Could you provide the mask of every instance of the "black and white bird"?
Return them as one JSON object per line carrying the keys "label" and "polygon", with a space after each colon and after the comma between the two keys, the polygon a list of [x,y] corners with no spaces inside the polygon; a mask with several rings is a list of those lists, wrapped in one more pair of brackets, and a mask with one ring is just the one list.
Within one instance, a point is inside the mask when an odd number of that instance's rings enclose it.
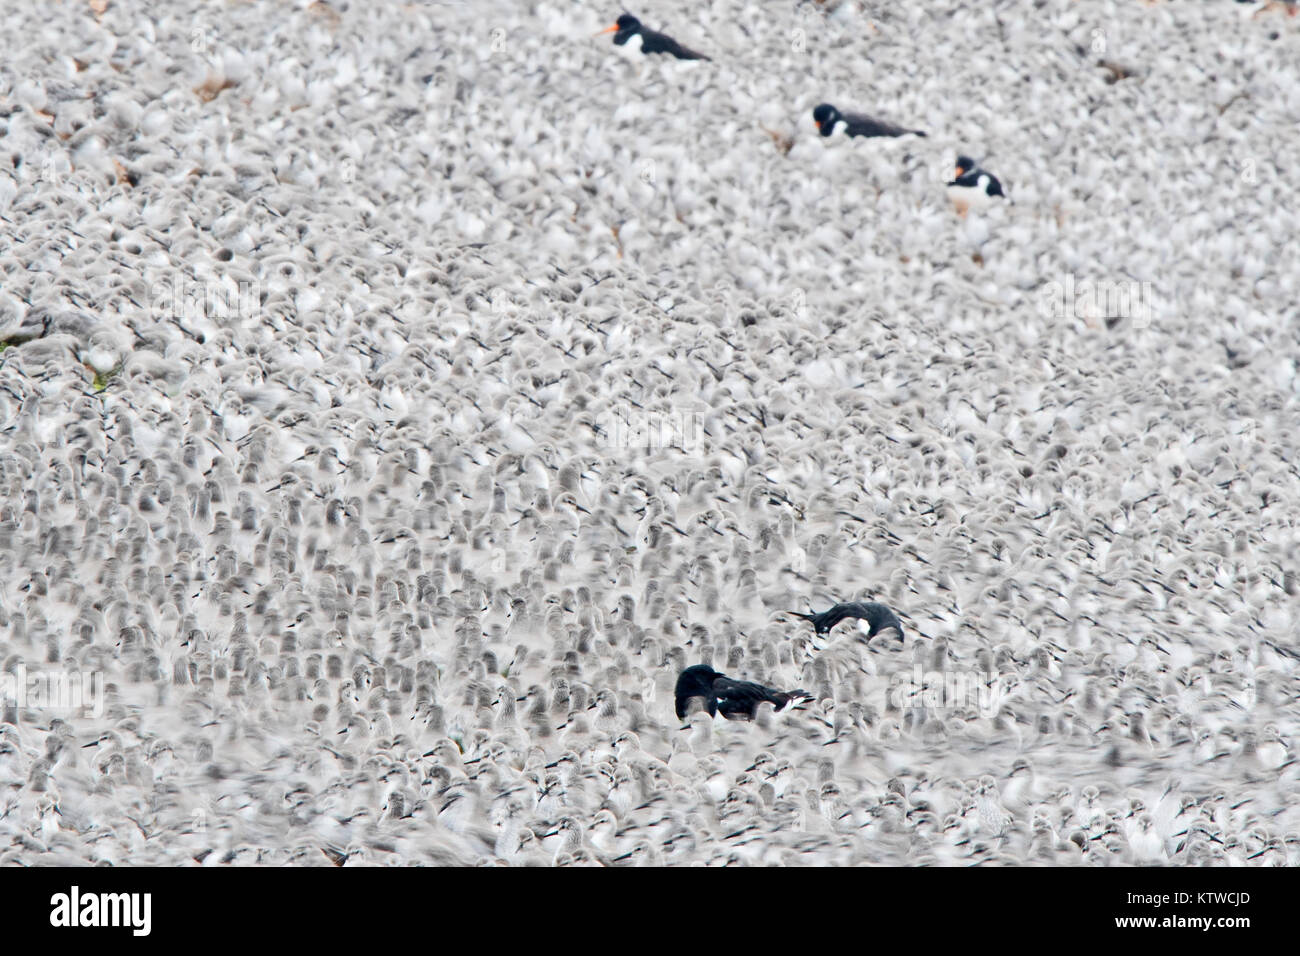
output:
{"label": "black and white bird", "polygon": [[850,137],[898,137],[911,134],[923,137],[928,136],[924,131],[903,127],[859,113],[842,112],[831,104],[821,103],[814,108],[813,113],[814,122],[823,137],[830,137],[838,133]]}
{"label": "black and white bird", "polygon": [[963,217],[973,208],[982,208],[988,206],[995,197],[1007,198],[997,177],[983,169],[972,159],[964,155],[957,158],[953,180],[947,184],[948,193],[959,215]]}
{"label": "black and white bird", "polygon": [[647,29],[635,16],[624,12],[618,19],[615,24],[595,35],[599,36],[614,32],[613,43],[634,53],[638,48],[642,54],[651,54],[664,53],[681,60],[710,60],[710,57],[685,47],[666,34]]}
{"label": "black and white bird", "polygon": [[875,602],[848,602],[836,604],[824,612],[807,614],[799,612],[789,612],[810,622],[817,634],[827,634],[840,622],[848,618],[864,619],[869,625],[868,637],[872,637],[881,631],[890,628],[896,629],[901,640],[903,633],[903,626],[897,615],[886,605]]}
{"label": "black and white bird", "polygon": [[801,689],[784,692],[753,682],[733,680],[704,664],[688,667],[679,675],[675,690],[675,711],[678,719],[686,719],[688,702],[695,697],[703,699],[705,708],[711,717],[720,712],[727,720],[752,720],[760,703],[771,702],[779,712],[791,701],[797,699],[811,700],[812,696]]}

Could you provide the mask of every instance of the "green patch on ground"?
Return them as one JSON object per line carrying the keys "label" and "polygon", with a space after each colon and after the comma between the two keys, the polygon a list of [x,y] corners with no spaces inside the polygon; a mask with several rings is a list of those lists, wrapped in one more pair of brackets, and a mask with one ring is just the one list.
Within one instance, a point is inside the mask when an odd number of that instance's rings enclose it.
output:
{"label": "green patch on ground", "polygon": [[93,380],[93,387],[96,392],[101,392],[105,391],[112,379],[115,378],[120,371],[120,367],[104,372],[95,372]]}

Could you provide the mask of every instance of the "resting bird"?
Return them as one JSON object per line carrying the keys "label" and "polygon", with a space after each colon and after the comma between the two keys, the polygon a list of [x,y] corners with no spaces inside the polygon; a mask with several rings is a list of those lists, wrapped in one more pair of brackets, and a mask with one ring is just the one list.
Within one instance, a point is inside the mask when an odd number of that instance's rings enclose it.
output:
{"label": "resting bird", "polygon": [[630,50],[635,50],[638,45],[643,54],[666,53],[680,60],[711,60],[708,56],[689,49],[665,34],[647,29],[635,16],[624,12],[614,25],[600,32],[597,36],[614,32],[613,42],[620,47],[631,44]]}
{"label": "resting bird", "polygon": [[857,618],[867,621],[869,625],[868,638],[887,628],[895,628],[902,639],[903,629],[900,619],[891,609],[882,604],[874,602],[851,602],[836,604],[824,612],[807,614],[791,611],[794,615],[812,623],[817,634],[829,633],[839,622],[847,618]]}
{"label": "resting bird", "polygon": [[948,193],[959,215],[963,217],[973,208],[982,208],[990,204],[995,197],[1001,197],[1009,200],[996,176],[979,167],[973,160],[966,156],[958,156],[953,180],[947,184]]}
{"label": "resting bird", "polygon": [[831,104],[823,103],[815,107],[813,113],[814,121],[822,137],[829,137],[838,132],[850,137],[897,137],[909,134],[914,134],[923,137],[928,136],[924,131],[906,128],[862,114],[849,112],[842,112]]}
{"label": "resting bird", "polygon": [[686,719],[688,701],[696,696],[702,698],[709,714],[714,717],[719,711],[728,720],[753,720],[759,704],[765,701],[773,704],[778,711],[793,699],[812,699],[811,695],[801,689],[783,692],[753,682],[733,680],[705,665],[695,665],[685,669],[678,678],[675,690],[675,711],[678,719]]}

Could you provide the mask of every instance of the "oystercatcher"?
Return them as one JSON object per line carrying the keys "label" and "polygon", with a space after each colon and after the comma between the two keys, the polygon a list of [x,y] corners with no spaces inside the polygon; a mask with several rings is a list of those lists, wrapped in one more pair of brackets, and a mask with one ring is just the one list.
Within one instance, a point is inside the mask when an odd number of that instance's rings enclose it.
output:
{"label": "oystercatcher", "polygon": [[906,128],[859,113],[842,112],[829,103],[821,103],[814,108],[813,115],[814,121],[822,137],[829,137],[838,132],[851,137],[899,137],[904,135],[913,134],[923,137],[928,136],[924,131]]}
{"label": "oystercatcher", "polygon": [[825,634],[830,632],[838,623],[847,618],[855,618],[867,621],[869,626],[868,637],[872,637],[880,631],[890,628],[896,629],[901,640],[903,633],[903,626],[897,615],[885,605],[875,602],[848,602],[836,604],[824,612],[806,614],[799,612],[788,612],[812,623],[816,634]]}
{"label": "oystercatcher", "polygon": [[997,177],[979,167],[975,161],[966,156],[958,156],[953,180],[947,184],[948,193],[959,215],[965,217],[971,208],[981,208],[991,203],[995,197],[1007,198]]}
{"label": "oystercatcher", "polygon": [[638,47],[643,54],[665,53],[681,60],[710,60],[710,57],[687,48],[665,34],[647,29],[635,16],[624,12],[613,25],[595,35],[599,36],[614,32],[613,43],[621,47],[626,46],[634,52]]}
{"label": "oystercatcher", "polygon": [[760,703],[771,702],[779,712],[793,699],[812,699],[811,695],[801,689],[783,692],[753,682],[733,680],[704,664],[688,667],[679,675],[675,690],[675,711],[678,719],[686,719],[688,701],[696,696],[704,699],[706,711],[713,717],[720,712],[727,720],[752,720]]}

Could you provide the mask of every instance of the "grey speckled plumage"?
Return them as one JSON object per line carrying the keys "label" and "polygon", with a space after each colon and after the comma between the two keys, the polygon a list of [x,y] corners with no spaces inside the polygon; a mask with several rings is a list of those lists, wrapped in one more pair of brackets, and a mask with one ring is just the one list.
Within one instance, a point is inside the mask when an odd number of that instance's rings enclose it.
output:
{"label": "grey speckled plumage", "polygon": [[[572,0],[535,4],[225,4],[213,35],[210,5],[174,0],[146,32],[116,3],[98,20],[80,4],[9,4],[0,129],[0,862],[36,865],[440,865],[1267,864],[1300,858],[1297,782],[1297,397],[1294,217],[1285,167],[1300,134],[1294,19],[1233,3],[1055,2],[1020,19],[957,0],[875,6],[871,38],[861,3],[714,5],[665,0],[653,19],[713,62],[637,54],[592,35],[610,11]],[[737,682],[813,695],[796,706],[759,698],[744,722],[675,711],[677,675],[700,661]],[[930,134],[827,143],[809,116],[820,101],[888,105],[888,116]],[[840,623],[825,644],[789,611],[825,610],[828,596],[864,596],[898,612],[906,640]],[[1014,197],[959,220],[948,207],[953,155],[988,158]],[[1133,65],[1109,83],[1096,61]]]}

